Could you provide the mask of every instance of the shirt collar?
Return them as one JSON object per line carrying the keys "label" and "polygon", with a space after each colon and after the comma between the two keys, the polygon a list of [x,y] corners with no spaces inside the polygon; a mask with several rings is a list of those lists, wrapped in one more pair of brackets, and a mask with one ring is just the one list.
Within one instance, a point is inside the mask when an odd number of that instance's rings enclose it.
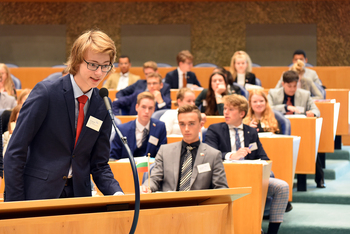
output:
{"label": "shirt collar", "polygon": [[236,126],[227,124],[229,129],[232,129],[237,128],[241,130],[243,130],[243,123],[239,124],[241,125]]}
{"label": "shirt collar", "polygon": [[137,118],[136,121],[136,127],[141,133],[145,127],[148,131],[150,128],[150,121],[145,125],[147,126],[144,126],[140,123],[139,122]]}
{"label": "shirt collar", "polygon": [[[183,77],[184,71],[183,73],[179,67],[177,67],[178,73],[180,77]],[[186,73],[185,72],[185,74],[186,74]]]}
{"label": "shirt collar", "polygon": [[84,95],[86,95],[90,101],[92,95],[93,89],[92,87],[87,93],[83,93],[83,92],[79,87],[75,81],[75,80],[72,74],[70,74],[70,77],[73,89],[74,97],[76,99],[81,96]]}
{"label": "shirt collar", "polygon": [[287,95],[284,91],[284,94],[285,98],[289,97],[293,98],[295,94],[292,96]]}
{"label": "shirt collar", "polygon": [[182,141],[182,148],[186,149],[187,146],[192,146],[190,147],[197,148],[197,150],[200,144],[200,140],[197,141],[190,144],[186,143],[187,142]]}
{"label": "shirt collar", "polygon": [[120,72],[120,76],[127,77],[129,76],[129,72],[122,74],[124,73]]}

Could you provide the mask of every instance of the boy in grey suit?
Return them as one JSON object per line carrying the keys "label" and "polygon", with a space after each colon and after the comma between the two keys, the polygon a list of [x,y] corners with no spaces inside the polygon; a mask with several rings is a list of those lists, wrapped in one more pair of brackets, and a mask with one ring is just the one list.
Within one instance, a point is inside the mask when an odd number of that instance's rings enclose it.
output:
{"label": "boy in grey suit", "polygon": [[297,85],[299,78],[298,74],[294,71],[286,71],[283,76],[282,88],[274,89],[270,89],[268,96],[268,101],[272,108],[279,111],[284,114],[304,114],[308,117],[320,117],[320,112],[314,102],[310,95],[310,92],[302,89],[297,88]]}
{"label": "boy in grey suit", "polygon": [[178,109],[178,117],[180,129],[183,135],[183,141],[161,146],[155,159],[155,165],[152,171],[150,179],[150,188],[147,188],[148,180],[141,186],[141,192],[148,193],[158,191],[182,191],[208,189],[228,188],[225,172],[221,157],[221,152],[204,143],[200,142],[198,134],[202,127],[201,120],[201,114],[196,106],[188,105],[184,105]]}

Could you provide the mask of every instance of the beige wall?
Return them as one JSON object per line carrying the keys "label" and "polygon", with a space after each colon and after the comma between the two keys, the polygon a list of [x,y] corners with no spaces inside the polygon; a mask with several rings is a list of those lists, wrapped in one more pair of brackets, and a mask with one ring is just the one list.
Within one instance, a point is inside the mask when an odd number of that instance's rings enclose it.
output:
{"label": "beige wall", "polygon": [[120,52],[120,31],[121,25],[128,24],[189,24],[191,28],[191,50],[195,57],[194,63],[211,62],[220,65],[229,65],[230,59],[235,50],[245,50],[245,30],[247,24],[277,24],[290,23],[317,24],[317,66],[348,66],[350,62],[350,1],[264,1],[202,2],[89,2],[58,2],[54,3],[22,2],[0,3],[0,25],[33,25],[37,24],[41,25],[60,24],[66,25],[67,31],[66,46],[66,54],[70,53],[69,49],[75,39],[81,32],[94,27],[100,28],[109,34],[116,43],[118,52]]}

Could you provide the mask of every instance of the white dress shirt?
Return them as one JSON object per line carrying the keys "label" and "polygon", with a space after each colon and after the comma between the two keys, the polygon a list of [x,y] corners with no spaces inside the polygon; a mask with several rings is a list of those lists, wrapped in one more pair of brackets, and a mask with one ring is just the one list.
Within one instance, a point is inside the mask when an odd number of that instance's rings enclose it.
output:
{"label": "white dress shirt", "polygon": [[182,135],[179,125],[178,118],[178,109],[174,110],[168,110],[161,116],[160,121],[164,122],[166,126],[167,135],[173,134]]}
{"label": "white dress shirt", "polygon": [[118,91],[127,87],[128,85],[129,76],[129,72],[128,72],[124,74],[121,72],[120,71],[120,76],[117,88]]}
{"label": "white dress shirt", "polygon": [[149,133],[150,127],[150,121],[145,125],[147,126],[144,126],[140,123],[139,122],[137,117],[136,122],[135,135],[137,148],[140,148],[142,145],[143,131],[145,127],[148,131]]}
{"label": "white dress shirt", "polygon": [[[183,87],[183,77],[184,71],[183,73],[179,67],[177,68],[179,77],[178,81],[179,81],[178,85],[178,89],[184,88]],[[187,75],[186,72],[185,75]],[[187,79],[187,76],[186,77]]]}
{"label": "white dress shirt", "polygon": [[242,123],[238,126],[228,125],[230,136],[231,148],[231,152],[229,152],[225,155],[225,159],[228,160],[230,159],[230,155],[233,153],[236,153],[236,149],[235,138],[236,132],[234,128],[238,128],[238,132],[240,140],[240,147],[243,148],[244,148],[244,138],[243,123]]}
{"label": "white dress shirt", "polygon": [[237,74],[237,83],[243,86],[245,85],[245,78],[246,74]]}

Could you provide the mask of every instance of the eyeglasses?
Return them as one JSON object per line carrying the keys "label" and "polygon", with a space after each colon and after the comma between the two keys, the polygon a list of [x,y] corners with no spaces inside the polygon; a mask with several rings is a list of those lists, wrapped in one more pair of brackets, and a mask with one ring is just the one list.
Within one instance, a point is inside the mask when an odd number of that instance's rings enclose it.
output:
{"label": "eyeglasses", "polygon": [[87,68],[92,71],[96,71],[99,67],[101,67],[101,71],[104,72],[108,72],[112,69],[113,65],[111,64],[105,65],[101,65],[94,63],[87,62],[85,59],[83,59],[87,65]]}

